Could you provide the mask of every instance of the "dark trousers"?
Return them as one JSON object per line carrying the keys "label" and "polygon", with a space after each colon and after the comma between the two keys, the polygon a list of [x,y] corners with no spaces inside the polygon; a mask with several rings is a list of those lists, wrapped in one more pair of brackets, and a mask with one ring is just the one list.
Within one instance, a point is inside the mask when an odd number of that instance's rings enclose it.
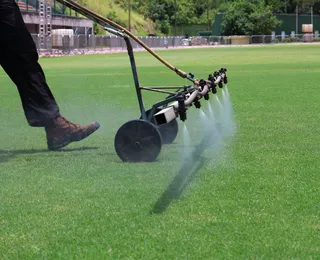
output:
{"label": "dark trousers", "polygon": [[47,121],[56,117],[59,115],[59,108],[46,82],[44,73],[38,62],[38,56],[35,44],[31,36],[26,27],[19,9],[14,0],[0,0],[0,64],[15,84],[19,92],[26,118],[31,126],[45,126]]}

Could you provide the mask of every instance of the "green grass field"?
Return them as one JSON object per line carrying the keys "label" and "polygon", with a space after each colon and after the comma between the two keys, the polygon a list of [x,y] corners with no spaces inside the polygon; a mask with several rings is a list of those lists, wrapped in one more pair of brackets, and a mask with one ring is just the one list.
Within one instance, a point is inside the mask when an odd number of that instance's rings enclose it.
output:
{"label": "green grass field", "polygon": [[[185,71],[191,71],[201,78],[222,67],[228,67],[229,88],[238,130],[232,139],[228,139],[223,151],[224,156],[216,158],[209,152],[202,155],[201,162],[184,171],[181,162],[182,137],[180,132],[174,145],[164,146],[156,162],[130,164],[121,162],[115,152],[113,144],[115,133],[124,122],[140,117],[127,54],[114,54],[95,56],[81,56],[41,59],[47,79],[64,115],[71,121],[84,124],[96,119],[102,124],[98,132],[82,142],[72,144],[59,152],[46,151],[46,141],[43,128],[29,128],[24,117],[17,91],[4,72],[0,71],[1,128],[0,143],[0,259],[290,259],[320,259],[320,91],[319,86],[320,72],[319,45],[296,46],[283,46],[199,49],[159,52],[163,57]],[[145,86],[182,85],[187,83],[146,53],[137,53],[136,57],[141,84]],[[193,108],[187,122],[195,146],[201,141],[199,117]],[[161,98],[158,94],[146,93],[145,98],[148,107]]]}

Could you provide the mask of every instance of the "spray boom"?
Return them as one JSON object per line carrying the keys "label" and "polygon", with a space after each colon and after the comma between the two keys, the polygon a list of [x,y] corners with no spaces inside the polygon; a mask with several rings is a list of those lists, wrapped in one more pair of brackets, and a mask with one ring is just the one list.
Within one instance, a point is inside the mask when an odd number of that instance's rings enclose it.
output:
{"label": "spray boom", "polygon": [[[178,91],[176,95],[176,101],[165,105],[165,107],[156,114],[154,116],[156,122],[161,122],[157,120],[159,116],[163,116],[162,114],[167,113],[166,107],[172,107],[176,113],[176,117],[180,117],[181,120],[184,121],[186,120],[186,113],[189,107],[193,105],[197,108],[201,108],[200,100],[203,98],[208,101],[210,97],[210,92],[216,95],[217,91],[216,86],[219,86],[221,89],[227,82],[227,69],[223,68],[218,71],[214,72],[214,75],[210,74],[207,80],[201,79],[198,85],[184,87],[184,91]],[[165,122],[161,121],[162,123],[169,123],[170,121]]]}

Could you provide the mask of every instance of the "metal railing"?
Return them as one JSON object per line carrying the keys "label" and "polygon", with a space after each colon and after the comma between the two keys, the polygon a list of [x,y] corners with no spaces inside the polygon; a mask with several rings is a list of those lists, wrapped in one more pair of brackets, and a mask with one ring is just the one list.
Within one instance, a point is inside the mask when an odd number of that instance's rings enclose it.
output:
{"label": "metal railing", "polygon": [[[184,36],[164,37],[158,37],[154,36],[150,37],[137,37],[143,42],[150,47],[156,49],[160,49],[193,46],[193,47],[202,46],[236,45],[269,44],[315,42],[320,42],[320,38],[318,34],[306,34],[302,35],[263,35],[241,36],[209,36],[185,38]],[[81,53],[105,51],[119,51],[126,50],[126,45],[122,37],[114,36],[88,35],[75,35],[71,36],[67,35],[52,35],[52,51],[49,52],[64,54]],[[48,50],[39,50],[39,46],[40,39],[37,35],[33,34],[32,37],[37,46],[39,52],[48,52]],[[132,45],[134,49],[143,49],[138,43],[131,41]]]}

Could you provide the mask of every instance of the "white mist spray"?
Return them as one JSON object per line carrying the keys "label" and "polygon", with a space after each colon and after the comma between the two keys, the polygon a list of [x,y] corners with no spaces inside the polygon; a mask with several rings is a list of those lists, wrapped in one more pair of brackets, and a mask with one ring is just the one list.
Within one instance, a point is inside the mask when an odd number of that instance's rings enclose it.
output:
{"label": "white mist spray", "polygon": [[[216,165],[229,153],[224,149],[227,140],[235,134],[235,125],[233,117],[233,112],[232,105],[228,89],[223,88],[221,91],[221,96],[220,98],[216,95],[206,103],[209,105],[203,107],[205,111],[201,109],[198,110],[198,119],[188,119],[193,120],[192,124],[183,123],[183,143],[182,154],[183,162],[182,160],[183,170],[187,164],[189,168],[199,168],[198,163],[202,165],[200,168],[204,166],[200,163],[206,161],[211,164]],[[192,139],[190,136],[192,132]]]}
{"label": "white mist spray", "polygon": [[210,101],[207,102],[208,106],[208,115],[211,120],[215,120],[213,109]]}
{"label": "white mist spray", "polygon": [[219,107],[219,109],[223,109],[222,103],[220,101],[219,97],[216,95],[215,94],[215,99]]}
{"label": "white mist spray", "polygon": [[222,107],[222,120],[224,127],[225,134],[230,137],[230,136],[234,135],[236,126],[234,120],[232,104],[229,93],[227,87],[222,89],[223,102]]}
{"label": "white mist spray", "polygon": [[192,154],[192,143],[187,126],[185,122],[183,124],[183,142],[182,153],[182,157],[183,161],[188,160],[188,158],[190,158]]}

